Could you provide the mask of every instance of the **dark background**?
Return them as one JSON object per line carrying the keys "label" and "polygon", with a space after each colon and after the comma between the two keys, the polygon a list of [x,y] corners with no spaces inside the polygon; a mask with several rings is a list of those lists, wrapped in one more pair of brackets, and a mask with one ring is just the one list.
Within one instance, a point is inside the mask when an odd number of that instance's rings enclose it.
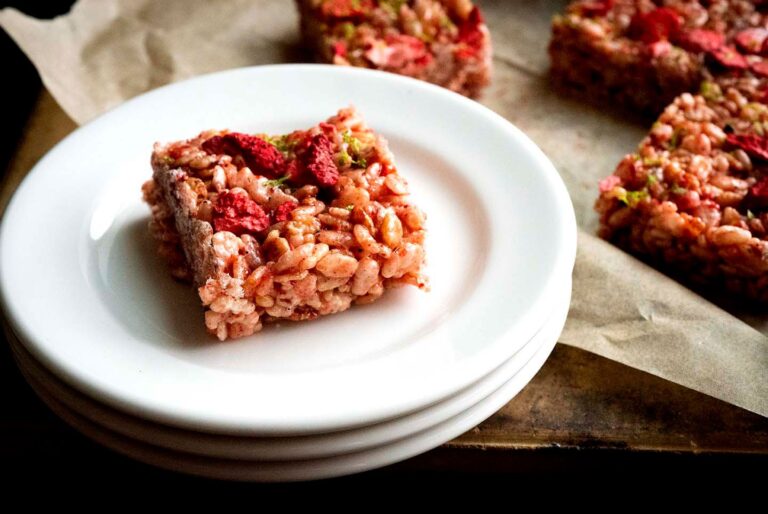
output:
{"label": "dark background", "polygon": [[[558,482],[621,482],[623,490],[632,490],[632,497],[650,492],[647,487],[684,491],[688,488],[682,484],[694,479],[695,497],[701,498],[703,483],[714,483],[721,487],[725,479],[763,480],[768,458],[751,455],[679,455],[597,450],[568,450],[554,448],[547,450],[504,452],[476,452],[471,456],[464,451],[440,449],[398,465],[355,476],[303,485],[311,489],[330,488],[352,492],[359,486],[395,481],[406,486],[438,485],[445,498],[454,492],[443,487],[449,483],[490,487],[500,484],[517,487],[529,479],[540,483],[544,474]],[[174,486],[187,492],[264,490],[285,491],[292,486],[231,484],[188,477],[152,468],[99,447],[61,422],[39,401],[18,372],[6,343],[0,347],[0,385],[3,401],[0,410],[0,474],[5,480],[0,490],[11,492],[10,484],[73,485],[93,491],[95,487],[118,487],[142,485]],[[26,120],[42,87],[38,73],[5,32],[0,32],[0,54],[7,71],[3,87],[5,99],[3,110],[4,137],[0,139],[0,167],[4,181],[9,161],[23,133]],[[15,7],[35,17],[50,18],[67,12],[73,1],[35,2],[17,0],[0,2],[0,7]],[[754,489],[743,483],[741,493],[750,496],[765,487],[763,483]],[[601,491],[587,489],[582,492],[590,496],[601,495]],[[506,487],[496,492],[514,492]],[[432,471],[437,466],[447,471]],[[256,497],[252,506],[260,505]]]}

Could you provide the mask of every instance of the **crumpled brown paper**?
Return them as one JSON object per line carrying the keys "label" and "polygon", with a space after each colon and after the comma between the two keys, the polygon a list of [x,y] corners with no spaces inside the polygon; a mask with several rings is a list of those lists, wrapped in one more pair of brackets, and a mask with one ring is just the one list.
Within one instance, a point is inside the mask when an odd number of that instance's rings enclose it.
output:
{"label": "crumpled brown paper", "polygon": [[[481,102],[522,128],[551,157],[569,188],[581,230],[574,278],[574,292],[569,319],[560,341],[643,370],[768,417],[768,316],[734,317],[680,285],[592,235],[598,222],[592,209],[598,180],[611,172],[622,156],[634,149],[647,128],[555,94],[548,86],[546,49],[551,15],[562,10],[566,0],[536,0],[521,2],[499,0],[481,2],[495,42],[495,78]],[[39,70],[44,83],[72,119],[82,123],[129,98],[157,86],[207,72],[234,67],[300,60],[296,12],[292,0],[80,0],[68,15],[49,21],[36,20],[11,9],[0,10],[0,24],[19,44]]]}

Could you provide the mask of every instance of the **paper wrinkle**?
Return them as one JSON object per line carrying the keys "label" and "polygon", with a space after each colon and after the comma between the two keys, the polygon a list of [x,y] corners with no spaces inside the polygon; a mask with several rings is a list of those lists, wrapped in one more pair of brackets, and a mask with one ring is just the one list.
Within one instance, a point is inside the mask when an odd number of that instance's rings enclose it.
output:
{"label": "paper wrinkle", "polygon": [[[593,209],[598,181],[611,173],[623,155],[634,150],[648,128],[552,91],[547,77],[549,28],[552,15],[562,10],[567,0],[532,0],[524,2],[492,0],[481,2],[494,39],[494,80],[481,102],[524,130],[554,162],[569,189],[580,228],[579,248],[574,275],[574,292],[569,318],[560,340],[767,416],[768,413],[768,316],[752,313],[734,317],[684,287],[596,237],[597,217]],[[49,21],[36,20],[9,8],[0,11],[0,23],[36,65],[47,88],[73,120],[83,123],[145,90],[196,75],[235,67],[304,60],[299,48],[298,19],[292,0],[80,0],[69,14]],[[209,127],[189,127],[192,134]]]}

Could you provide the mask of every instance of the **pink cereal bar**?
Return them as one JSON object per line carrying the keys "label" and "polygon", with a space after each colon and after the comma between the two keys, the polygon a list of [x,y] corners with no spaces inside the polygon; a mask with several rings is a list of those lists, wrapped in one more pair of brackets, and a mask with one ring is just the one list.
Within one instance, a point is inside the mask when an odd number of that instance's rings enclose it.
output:
{"label": "pink cereal bar", "polygon": [[655,117],[677,96],[685,92],[696,91],[708,72],[715,76],[728,73],[750,71],[759,76],[768,76],[768,19],[765,2],[750,0],[576,0],[571,2],[564,13],[554,18],[549,49],[552,76],[556,83],[596,101]]}
{"label": "pink cereal bar", "polygon": [[600,216],[600,235],[622,247],[692,281],[725,288],[739,295],[762,302],[768,301],[768,106],[766,102],[768,81],[750,74],[702,82],[700,94],[684,93],[665,109],[635,153],[626,156],[619,164],[614,174],[601,181],[596,208]]}
{"label": "pink cereal bar", "polygon": [[434,83],[470,97],[476,97],[490,81],[492,52],[489,32],[479,9],[467,0],[297,0],[301,19],[301,30],[306,44],[320,62],[376,69],[401,74]]}
{"label": "pink cereal bar", "polygon": [[159,243],[159,252],[168,260],[173,276],[194,282],[205,309],[205,326],[221,340],[247,336],[261,329],[263,323],[282,320],[309,320],[348,309],[353,303],[369,303],[380,297],[387,288],[409,285],[427,289],[424,275],[424,213],[409,201],[407,182],[397,171],[386,141],[367,127],[358,113],[351,107],[309,129],[278,136],[256,135],[227,131],[207,131],[189,140],[155,145],[152,156],[153,178],[143,185],[144,198],[153,211],[149,229]]}

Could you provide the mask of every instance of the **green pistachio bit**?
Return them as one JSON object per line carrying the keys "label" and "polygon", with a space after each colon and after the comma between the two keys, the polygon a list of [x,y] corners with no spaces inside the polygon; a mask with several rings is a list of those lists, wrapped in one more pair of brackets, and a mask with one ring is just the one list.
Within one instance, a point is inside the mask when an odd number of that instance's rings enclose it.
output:
{"label": "green pistachio bit", "polygon": [[266,181],[265,184],[268,187],[278,187],[283,185],[283,183],[287,181],[290,177],[290,175],[286,175],[278,179],[270,180]]}
{"label": "green pistachio bit", "polygon": [[345,151],[342,152],[342,155],[346,154],[352,164],[357,167],[364,168],[367,166],[366,160],[360,156],[361,148],[361,144],[359,140],[353,136],[349,130],[346,130],[342,135],[343,140],[347,145],[348,148],[352,151],[353,157]]}
{"label": "green pistachio bit", "polygon": [[286,153],[291,151],[296,147],[296,142],[288,139],[288,135],[275,136],[263,135],[262,138],[266,141],[271,144],[281,152]]}
{"label": "green pistachio bit", "polygon": [[351,211],[354,209],[354,205],[352,204],[350,204],[345,207],[346,210]]}
{"label": "green pistachio bit", "polygon": [[648,191],[644,189],[637,191],[628,191],[617,198],[621,201],[621,202],[630,207],[634,207],[643,200],[649,197]]}
{"label": "green pistachio bit", "polygon": [[354,35],[355,33],[355,29],[354,25],[350,22],[346,22],[341,25],[341,27],[343,35],[346,40],[350,40]]}
{"label": "green pistachio bit", "polygon": [[709,81],[703,81],[700,87],[700,93],[704,98],[708,100],[715,101],[722,99],[723,97],[722,91],[719,85],[713,82]]}
{"label": "green pistachio bit", "polygon": [[401,7],[408,1],[406,0],[379,0],[379,6],[396,14],[400,11]]}
{"label": "green pistachio bit", "polygon": [[755,217],[754,213],[750,210],[748,208],[747,213],[747,219],[750,220],[754,219]]}
{"label": "green pistachio bit", "polygon": [[687,193],[688,191],[687,189],[680,186],[676,184],[674,184],[670,190],[673,194],[678,195],[683,195]]}
{"label": "green pistachio bit", "polygon": [[668,149],[676,149],[679,145],[682,138],[682,129],[676,128],[673,132],[668,145]]}
{"label": "green pistachio bit", "polygon": [[360,141],[352,135],[350,130],[346,130],[342,135],[343,140],[349,147],[353,152],[358,153],[360,152]]}
{"label": "green pistachio bit", "polygon": [[353,161],[351,157],[348,152],[344,149],[343,149],[339,152],[338,159],[338,165],[342,167],[346,167],[350,165]]}
{"label": "green pistachio bit", "polygon": [[647,185],[649,186],[658,182],[658,178],[653,174],[648,174],[646,182]]}
{"label": "green pistachio bit", "polygon": [[443,15],[440,19],[439,21],[440,25],[441,28],[446,29],[451,29],[455,27],[454,23],[447,15]]}
{"label": "green pistachio bit", "polygon": [[651,167],[660,166],[662,163],[661,159],[658,157],[647,157],[643,158],[643,165]]}

